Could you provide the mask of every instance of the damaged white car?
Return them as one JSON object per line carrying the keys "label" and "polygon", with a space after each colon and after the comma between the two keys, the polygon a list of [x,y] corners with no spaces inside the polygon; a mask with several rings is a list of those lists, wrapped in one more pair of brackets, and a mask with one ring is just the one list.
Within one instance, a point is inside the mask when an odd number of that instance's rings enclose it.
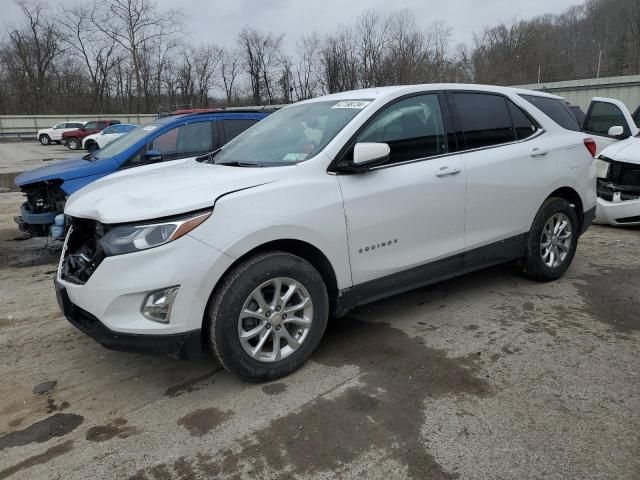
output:
{"label": "damaged white car", "polygon": [[640,225],[640,130],[637,125],[640,119],[640,108],[633,116],[623,103],[617,100],[602,98],[594,98],[586,117],[584,125],[585,132],[591,134],[596,141],[598,154],[596,162],[597,174],[597,197],[596,223],[618,226]]}

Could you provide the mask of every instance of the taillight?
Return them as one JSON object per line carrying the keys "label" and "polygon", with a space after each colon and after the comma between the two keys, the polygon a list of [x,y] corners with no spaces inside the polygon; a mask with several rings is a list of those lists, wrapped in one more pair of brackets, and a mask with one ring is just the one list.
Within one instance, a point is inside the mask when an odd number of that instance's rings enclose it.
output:
{"label": "taillight", "polygon": [[595,158],[597,150],[597,145],[594,139],[592,138],[585,138],[584,141],[585,146],[591,155],[591,156]]}

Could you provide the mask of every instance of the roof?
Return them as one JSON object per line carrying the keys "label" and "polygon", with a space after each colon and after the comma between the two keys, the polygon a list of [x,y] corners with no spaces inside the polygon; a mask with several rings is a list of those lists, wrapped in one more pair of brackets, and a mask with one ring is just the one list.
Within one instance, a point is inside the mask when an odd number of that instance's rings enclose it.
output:
{"label": "roof", "polygon": [[151,122],[164,125],[172,123],[177,120],[182,120],[190,118],[198,118],[204,116],[216,117],[221,116],[230,117],[236,116],[243,117],[247,115],[259,115],[263,117],[275,110],[261,110],[249,109],[247,110],[214,110],[178,115],[171,115],[154,120]]}
{"label": "roof", "polygon": [[304,103],[308,102],[350,100],[374,100],[384,98],[392,98],[401,96],[407,94],[418,93],[424,91],[449,90],[469,90],[490,92],[508,94],[528,94],[560,99],[561,97],[547,93],[516,88],[499,86],[475,84],[449,83],[436,83],[430,84],[390,86],[361,89],[354,90],[331,94],[305,101]]}

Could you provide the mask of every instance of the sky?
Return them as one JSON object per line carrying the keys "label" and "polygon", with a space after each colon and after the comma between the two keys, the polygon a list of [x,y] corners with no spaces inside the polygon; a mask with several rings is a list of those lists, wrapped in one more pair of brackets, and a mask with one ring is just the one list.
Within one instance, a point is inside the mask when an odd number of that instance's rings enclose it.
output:
{"label": "sky", "polygon": [[[389,13],[407,8],[414,15],[417,23],[426,27],[437,21],[442,21],[452,29],[452,44],[471,41],[473,32],[478,32],[489,26],[515,19],[525,19],[545,13],[560,13],[570,6],[582,2],[579,0],[354,0],[155,0],[162,9],[179,8],[183,11],[185,28],[194,44],[205,43],[214,43],[221,46],[233,46],[238,32],[247,24],[256,26],[265,31],[285,34],[284,45],[287,50],[292,50],[301,36],[315,31],[321,34],[332,32],[339,26],[352,24],[357,16],[367,10],[374,10],[382,14]],[[1,22],[13,22],[20,18],[20,13],[13,0],[0,0]],[[51,5],[73,4],[83,0],[49,0]]]}

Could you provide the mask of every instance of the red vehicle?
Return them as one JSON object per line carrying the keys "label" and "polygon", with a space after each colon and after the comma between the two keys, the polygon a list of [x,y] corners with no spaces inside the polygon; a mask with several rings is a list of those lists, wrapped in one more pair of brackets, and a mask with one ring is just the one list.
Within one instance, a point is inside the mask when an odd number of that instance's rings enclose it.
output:
{"label": "red vehicle", "polygon": [[118,120],[96,120],[87,122],[84,126],[78,129],[62,133],[62,140],[65,145],[72,150],[76,150],[82,148],[82,139],[87,136],[99,132],[112,125],[122,123]]}

